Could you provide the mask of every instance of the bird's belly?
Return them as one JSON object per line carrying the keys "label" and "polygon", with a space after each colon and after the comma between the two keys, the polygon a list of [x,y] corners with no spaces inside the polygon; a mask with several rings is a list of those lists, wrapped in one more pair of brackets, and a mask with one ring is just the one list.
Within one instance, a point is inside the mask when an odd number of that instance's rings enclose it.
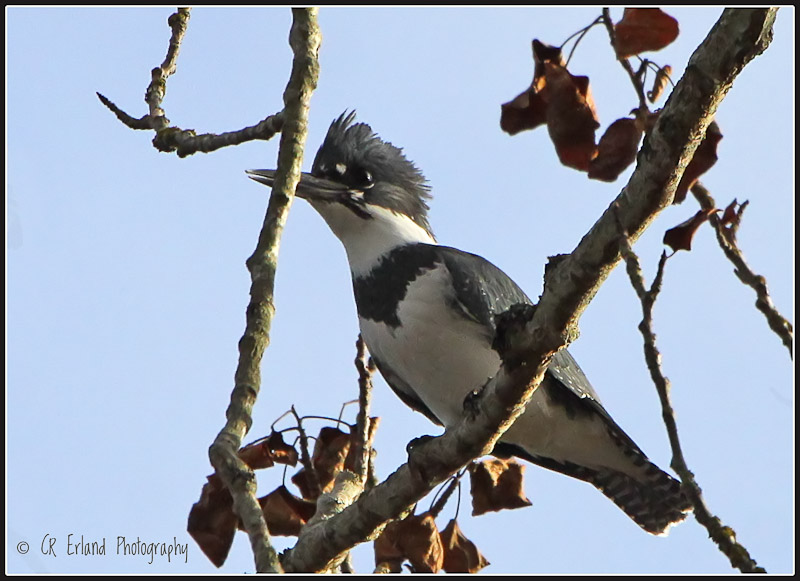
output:
{"label": "bird's belly", "polygon": [[[462,413],[464,399],[469,392],[482,386],[499,370],[500,358],[490,345],[491,337],[484,326],[453,309],[453,305],[447,302],[443,295],[436,292],[439,274],[435,271],[417,278],[409,287],[408,291],[398,310],[399,326],[394,327],[360,317],[361,332],[370,353],[399,377],[442,423],[447,427],[457,422]],[[395,389],[403,390],[402,386],[394,385]]]}

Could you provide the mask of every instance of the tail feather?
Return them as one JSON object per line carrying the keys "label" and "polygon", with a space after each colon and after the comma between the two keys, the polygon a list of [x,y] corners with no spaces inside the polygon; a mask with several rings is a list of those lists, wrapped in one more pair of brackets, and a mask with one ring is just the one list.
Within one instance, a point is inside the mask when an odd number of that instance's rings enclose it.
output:
{"label": "tail feather", "polygon": [[583,466],[567,461],[558,461],[546,457],[533,455],[518,446],[498,442],[493,453],[499,457],[517,456],[544,467],[587,482],[593,485],[614,503],[645,531],[655,535],[666,535],[671,526],[684,520],[693,507],[691,502],[682,490],[679,482],[650,461],[638,448],[622,447],[630,462],[630,470],[625,472],[609,467],[591,467]]}
{"label": "tail feather", "polygon": [[681,522],[692,508],[692,504],[681,489],[679,482],[648,461],[644,473],[647,480],[643,482],[627,474],[609,469],[593,470],[576,466],[581,475],[575,475],[592,484],[611,500],[642,528],[651,534],[664,535],[672,525]]}

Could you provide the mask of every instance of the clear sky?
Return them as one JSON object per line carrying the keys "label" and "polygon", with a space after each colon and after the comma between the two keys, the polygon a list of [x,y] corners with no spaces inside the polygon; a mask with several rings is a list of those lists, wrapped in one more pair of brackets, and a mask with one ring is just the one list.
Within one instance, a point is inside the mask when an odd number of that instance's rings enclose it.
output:
{"label": "clear sky", "polygon": [[[244,169],[275,167],[278,139],[180,159],[154,150],[150,133],[126,129],[94,96],[98,90],[134,116],[145,114],[144,89],[166,52],[172,8],[7,8],[6,15],[6,255],[7,260],[6,571],[17,573],[207,573],[216,571],[186,532],[186,517],[209,472],[207,448],[224,424],[250,285],[244,262],[254,249],[269,191],[245,177]],[[571,251],[626,182],[632,168],[609,185],[559,165],[544,128],[510,137],[499,130],[500,107],[531,83],[531,39],[558,44],[598,16],[600,8],[322,9],[321,81],[312,101],[306,169],[333,118],[349,108],[422,167],[434,190],[430,219],[441,242],[487,256],[537,299],[546,257]],[[654,317],[686,457],[712,509],[770,573],[794,571],[794,368],[786,350],[754,307],[754,292],[738,282],[708,226],[695,237],[693,250],[670,259]],[[472,517],[464,497],[459,524],[492,563],[486,573],[728,573],[732,568],[692,518],[661,539],[647,535],[590,485],[529,465],[525,477],[531,508]],[[767,278],[777,308],[794,322],[794,8],[780,9],[771,48],[745,68],[719,110],[719,163],[702,179],[722,208],[734,198],[750,200],[738,239],[753,269]],[[311,208],[300,199],[293,207],[281,245],[272,340],[263,364],[263,384],[248,441],[269,433],[271,423],[294,403],[300,414],[338,415],[341,404],[357,396],[354,348],[358,328],[344,250]],[[195,8],[164,105],[172,123],[201,132],[223,132],[251,125],[279,110],[291,62],[288,9]],[[656,463],[668,470],[671,456],[657,398],[642,357],[641,310],[624,270],[616,268],[581,319],[581,338],[570,347],[613,417]],[[637,105],[632,87],[613,57],[604,28],[589,31],[569,67],[590,77],[603,129]],[[407,441],[439,430],[398,401],[382,381],[377,381],[373,411],[383,418],[376,444],[381,478],[404,461]],[[722,9],[670,8],[682,30],[676,43],[649,57],[673,68],[676,79]],[[692,199],[663,213],[635,246],[649,280],[653,277],[665,230],[691,217],[698,207]],[[118,536],[150,543],[188,543],[188,555],[171,559],[116,554]],[[253,572],[253,562],[246,535],[238,532],[224,573]],[[106,538],[107,556],[67,555],[67,537],[89,541]],[[280,484],[281,470],[258,474],[263,494]],[[356,568],[371,571],[371,547],[356,549]],[[455,513],[454,503],[443,511],[440,527]]]}

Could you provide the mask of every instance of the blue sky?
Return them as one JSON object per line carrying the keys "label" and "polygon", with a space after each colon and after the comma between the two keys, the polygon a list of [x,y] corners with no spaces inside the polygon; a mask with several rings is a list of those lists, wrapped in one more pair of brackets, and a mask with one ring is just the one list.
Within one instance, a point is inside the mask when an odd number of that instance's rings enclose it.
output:
{"label": "blue sky", "polygon": [[[16,573],[215,573],[185,530],[188,512],[210,470],[206,450],[224,423],[250,284],[244,261],[253,252],[269,191],[245,178],[244,169],[275,167],[278,139],[180,159],[151,147],[152,134],[125,129],[94,95],[101,92],[134,116],[145,114],[144,90],[167,48],[169,8],[6,8],[6,254],[7,260],[6,571]],[[430,219],[440,242],[481,254],[505,270],[535,299],[539,295],[546,256],[570,252],[627,181],[630,169],[613,184],[600,183],[559,164],[544,129],[510,137],[499,130],[499,107],[531,83],[531,39],[557,44],[593,20],[600,8],[472,8],[398,9],[321,9],[322,40],[320,85],[312,100],[306,169],[333,118],[351,107],[383,137],[401,147],[424,171],[434,190]],[[670,259],[654,317],[685,453],[711,508],[770,573],[794,571],[794,364],[755,306],[753,291],[738,282],[707,226],[695,238],[693,250]],[[591,486],[530,465],[525,476],[532,507],[472,518],[464,498],[458,523],[492,563],[486,573],[728,573],[732,568],[692,518],[661,539],[647,535]],[[794,8],[780,9],[772,46],[742,72],[716,116],[722,132],[718,164],[702,179],[722,207],[734,198],[750,200],[738,238],[751,266],[768,280],[774,303],[790,321],[794,321]],[[248,441],[268,433],[272,422],[293,404],[303,414],[338,415],[342,403],[357,396],[353,360],[357,326],[346,259],[338,242],[307,203],[294,204],[281,245],[272,340],[263,363],[263,384]],[[169,81],[164,108],[174,125],[218,133],[251,125],[280,109],[291,60],[288,44],[289,9],[201,8],[194,9],[175,74]],[[624,270],[616,268],[581,319],[581,338],[570,347],[613,417],[657,464],[668,469],[670,453],[656,394],[642,358],[639,306]],[[590,30],[569,65],[573,74],[589,74],[603,129],[636,105],[635,94],[610,50],[604,29]],[[385,477],[404,460],[406,442],[439,430],[408,409],[379,380],[372,409],[383,418],[377,441],[379,474]],[[649,57],[681,74],[688,58],[719,16],[720,8],[674,8],[682,33],[673,45]],[[664,231],[692,216],[696,203],[666,209],[635,247],[649,280],[655,271]],[[117,536],[157,543],[189,543],[186,560],[116,555]],[[253,572],[252,557],[246,535],[238,533],[224,573]],[[108,556],[66,555],[69,536],[107,540]],[[263,494],[280,484],[281,471],[259,473]],[[355,550],[357,569],[371,571],[371,547]],[[456,509],[450,504],[441,517],[443,527]],[[55,537],[55,554],[41,551]]]}

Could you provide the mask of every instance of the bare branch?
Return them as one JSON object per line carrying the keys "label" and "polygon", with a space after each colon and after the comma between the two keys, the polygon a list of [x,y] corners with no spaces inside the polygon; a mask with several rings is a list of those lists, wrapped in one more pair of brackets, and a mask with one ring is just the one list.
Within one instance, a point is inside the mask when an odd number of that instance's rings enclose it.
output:
{"label": "bare branch", "polygon": [[271,544],[269,534],[256,495],[256,484],[254,472],[238,458],[237,451],[252,422],[251,414],[260,386],[260,362],[269,341],[269,335],[274,309],[273,294],[280,239],[300,176],[310,99],[317,82],[319,66],[317,58],[321,37],[317,23],[317,8],[293,9],[293,22],[289,37],[294,56],[291,75],[284,94],[285,120],[279,151],[278,171],[265,218],[255,251],[246,263],[251,276],[251,299],[246,312],[246,329],[239,343],[239,362],[235,374],[235,385],[226,414],[227,422],[209,449],[209,456],[212,464],[234,497],[234,510],[242,519],[254,552],[257,572],[281,572],[277,554]]}
{"label": "bare branch", "polygon": [[322,492],[322,488],[320,483],[319,476],[313,464],[311,456],[309,454],[308,437],[302,425],[302,419],[297,413],[293,405],[290,411],[295,418],[297,425],[297,429],[299,433],[300,447],[300,456],[303,467],[307,476],[306,480],[311,498],[319,498]]}
{"label": "bare branch", "polygon": [[168,18],[168,23],[172,31],[166,56],[162,64],[151,71],[151,82],[145,93],[145,100],[149,107],[150,117],[156,120],[160,120],[160,128],[158,123],[154,124],[154,129],[158,129],[169,124],[169,120],[167,119],[161,106],[166,93],[166,80],[177,71],[177,59],[180,50],[180,46],[187,29],[191,8],[178,8],[178,11]]}
{"label": "bare branch", "polygon": [[606,27],[614,54],[619,62],[630,78],[639,99],[639,112],[649,111],[645,97],[645,91],[641,76],[635,72],[628,59],[619,56],[616,49],[614,25],[610,15],[610,11],[607,7],[602,9],[602,18],[603,22]]}
{"label": "bare branch", "polygon": [[[793,326],[780,314],[772,301],[768,291],[766,279],[762,276],[754,273],[746,262],[743,254],[737,244],[734,236],[729,236],[719,218],[715,213],[709,217],[709,221],[716,232],[718,242],[724,253],[734,266],[734,273],[745,285],[749,286],[756,292],[757,298],[755,304],[756,308],[763,313],[770,328],[776,333],[788,350],[791,358],[793,354]],[[690,189],[703,209],[715,208],[716,204],[710,193],[700,182],[696,182]]]}
{"label": "bare branch", "polygon": [[[620,257],[618,228],[612,207],[607,210],[571,254],[547,271],[543,296],[531,317],[529,312],[519,320],[510,320],[504,333],[503,366],[475,400],[470,400],[462,420],[439,437],[411,447],[409,461],[378,486],[365,492],[358,501],[337,515],[316,526],[304,528],[295,547],[283,561],[288,572],[323,571],[338,555],[374,534],[381,526],[430,492],[439,483],[474,458],[490,452],[501,434],[521,412],[542,378],[553,353],[565,346],[576,333],[578,318]],[[620,221],[635,241],[663,208],[671,204],[677,184],[720,103],[739,71],[769,45],[776,9],[727,9],[692,57],[685,74],[673,92],[639,153],[639,163],[629,182],[614,203],[620,207]]]}
{"label": "bare branch", "polygon": [[126,113],[106,97],[97,91],[96,94],[103,104],[113,112],[121,122],[130,128],[137,130],[145,130],[152,129],[153,122],[149,115],[146,115],[140,118],[135,118]]}
{"label": "bare branch", "polygon": [[686,462],[681,446],[674,412],[670,399],[670,382],[661,369],[661,354],[656,345],[652,314],[654,304],[662,285],[664,269],[668,256],[664,251],[659,261],[656,277],[649,291],[645,290],[645,284],[638,258],[631,248],[629,240],[623,231],[620,237],[620,246],[631,282],[642,304],[643,318],[639,326],[644,342],[644,351],[646,363],[660,399],[662,407],[662,414],[667,431],[673,455],[671,465],[679,476],[683,486],[694,507],[694,512],[696,520],[707,529],[710,537],[728,558],[733,566],[739,568],[742,572],[755,573],[766,573],[750,556],[747,550],[736,541],[734,531],[729,527],[723,525],[719,518],[713,515],[705,503],[702,492]]}
{"label": "bare branch", "polygon": [[219,134],[213,134],[209,133],[198,135],[192,130],[183,130],[173,127],[165,128],[157,132],[156,136],[153,140],[153,145],[160,151],[168,153],[175,151],[179,157],[183,158],[198,152],[208,153],[224,147],[235,145],[254,140],[269,140],[277,133],[281,131],[284,119],[284,112],[279,112],[269,116],[255,125],[238,130]]}
{"label": "bare branch", "polygon": [[156,134],[152,142],[155,148],[166,153],[176,152],[181,158],[200,152],[207,153],[225,147],[255,140],[268,140],[281,130],[284,121],[283,112],[271,115],[255,125],[235,131],[218,134],[207,133],[199,135],[192,129],[181,129],[170,125],[162,105],[166,92],[166,80],[177,71],[177,60],[181,43],[186,32],[190,15],[190,8],[178,8],[177,12],[169,16],[168,23],[172,30],[166,57],[162,64],[151,71],[151,81],[145,92],[145,100],[149,110],[148,114],[138,118],[131,116],[102,94],[96,93],[102,103],[111,110],[122,123],[133,130],[154,130]]}
{"label": "bare branch", "polygon": [[356,343],[357,353],[355,363],[359,376],[359,408],[356,421],[357,436],[354,443],[356,447],[354,471],[360,478],[363,484],[367,479],[371,444],[375,431],[370,425],[370,407],[372,387],[372,375],[376,369],[372,360],[368,356],[365,344],[360,334]]}

